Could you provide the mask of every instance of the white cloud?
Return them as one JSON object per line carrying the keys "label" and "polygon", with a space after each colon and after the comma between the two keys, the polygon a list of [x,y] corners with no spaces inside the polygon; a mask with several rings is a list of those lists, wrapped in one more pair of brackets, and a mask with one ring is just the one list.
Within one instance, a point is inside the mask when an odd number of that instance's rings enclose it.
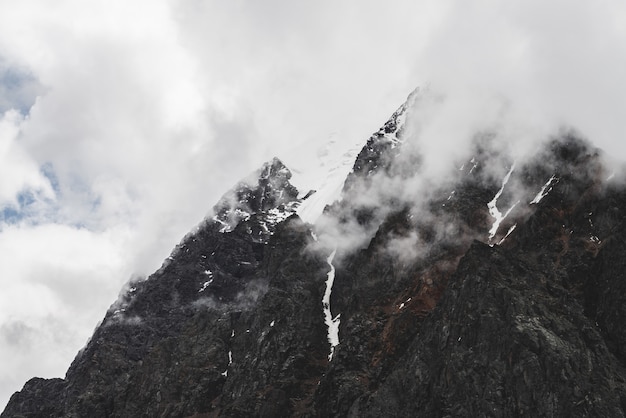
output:
{"label": "white cloud", "polygon": [[98,233],[72,227],[52,224],[34,227],[17,225],[5,227],[0,234],[0,253],[3,259],[0,285],[0,357],[12,360],[3,362],[0,385],[4,399],[33,376],[54,377],[62,376],[79,348],[85,344],[88,336],[105,313],[112,300],[131,273],[125,250],[128,246],[129,231],[122,227]]}
{"label": "white cloud", "polygon": [[17,197],[18,193],[28,188],[34,189],[41,192],[48,197],[52,197],[52,190],[47,180],[40,172],[38,165],[23,148],[17,138],[23,119],[21,115],[15,110],[9,110],[0,116],[0,207],[7,205],[18,206]]}
{"label": "white cloud", "polygon": [[[12,257],[1,269],[2,296],[12,294],[0,319],[0,328],[14,343],[0,342],[3,358],[13,358],[31,375],[60,375],[131,273],[147,274],[157,268],[176,242],[200,220],[224,190],[276,154],[296,169],[316,167],[315,157],[331,138],[345,150],[370,136],[416,85],[428,81],[453,97],[441,119],[429,124],[427,137],[460,137],[485,121],[497,120],[503,104],[516,103],[506,125],[519,144],[528,141],[528,120],[538,133],[559,122],[571,122],[617,155],[624,155],[621,138],[626,122],[615,114],[625,107],[626,15],[620,2],[585,3],[524,1],[463,3],[448,1],[320,1],[308,4],[274,0],[263,2],[236,0],[225,2],[146,0],[61,0],[52,4],[44,0],[27,0],[0,3],[0,64],[35,80],[15,94],[1,87],[0,160],[0,210],[26,190],[38,197],[18,225],[0,225],[0,248]],[[0,375],[13,377],[0,383],[0,404],[26,380],[4,363]],[[454,141],[445,149],[423,142],[433,156],[460,152]],[[71,331],[72,335],[46,332],[45,322]],[[48,345],[50,355],[39,350]],[[28,114],[23,109],[34,102]]]}
{"label": "white cloud", "polygon": [[[11,296],[11,316],[5,311],[0,321],[12,330],[34,330],[26,334],[49,342],[50,356],[23,349],[34,340],[20,338],[7,355],[20,357],[13,363],[28,364],[23,374],[0,387],[2,400],[24,383],[24,375],[63,375],[70,355],[79,349],[130,273],[151,273],[180,238],[207,213],[218,197],[240,178],[277,153],[294,165],[311,166],[310,157],[331,136],[353,143],[368,136],[415,84],[407,68],[411,56],[404,53],[406,33],[425,32],[421,26],[408,27],[409,17],[390,9],[353,1],[340,6],[330,2],[307,6],[276,2],[262,6],[254,2],[223,3],[148,1],[61,1],[51,5],[41,0],[29,0],[0,6],[0,54],[4,66],[31,74],[43,89],[26,91],[34,105],[25,117],[13,112],[4,117],[3,144],[7,144],[3,168],[2,198],[12,200],[21,189],[45,189],[48,200],[21,210],[28,215],[15,226],[3,225],[0,242],[50,242],[52,235],[60,239],[46,260],[24,245],[13,246],[13,262],[2,265],[3,293]],[[95,263],[111,245],[124,255],[106,281]],[[44,316],[77,334],[55,342],[44,326]],[[70,255],[75,248],[72,241],[85,234],[90,236],[83,253]],[[73,299],[92,300],[97,308],[79,313],[81,306],[71,306]],[[36,315],[28,309],[35,303],[42,311]],[[13,103],[20,111],[27,98]],[[70,323],[75,317],[86,318],[82,324]],[[388,83],[390,72],[397,81]],[[48,177],[41,174],[45,165]],[[88,277],[101,278],[92,283]]]}
{"label": "white cloud", "polygon": [[621,81],[626,65],[626,34],[623,26],[626,21],[626,6],[620,1],[605,1],[598,3],[555,1],[548,4],[540,1],[509,1],[505,3],[489,0],[455,5],[432,34],[428,47],[415,59],[416,72],[437,87],[453,93],[458,97],[497,97],[511,104],[526,126],[533,125],[544,132],[554,131],[557,126],[567,124],[574,126],[603,148],[626,158],[626,147],[621,139],[626,131],[626,122],[617,114],[626,104],[626,84]]}

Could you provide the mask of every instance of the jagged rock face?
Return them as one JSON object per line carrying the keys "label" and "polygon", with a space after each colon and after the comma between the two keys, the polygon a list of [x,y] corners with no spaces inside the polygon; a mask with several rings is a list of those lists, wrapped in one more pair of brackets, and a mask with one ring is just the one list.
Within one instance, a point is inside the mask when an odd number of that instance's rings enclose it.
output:
{"label": "jagged rock face", "polygon": [[[222,398],[235,402],[225,410],[257,412],[263,408],[271,412],[274,406],[247,402],[244,393],[254,401],[259,393],[285,398],[285,393],[304,397],[317,384],[294,382],[292,376],[321,375],[327,350],[323,321],[316,321],[322,314],[319,294],[325,275],[325,260],[304,251],[312,238],[309,231],[296,216],[288,220],[298,205],[297,190],[287,182],[292,173],[276,158],[256,173],[257,181],[242,181],[216,205],[214,218],[206,221],[178,245],[159,270],[145,280],[132,282],[111,308],[85,348],[72,363],[65,378],[43,388],[40,379],[30,381],[22,392],[13,397],[3,416],[65,416],[86,417],[135,416],[188,416],[200,412],[220,410]],[[282,389],[275,380],[281,376],[285,380]]]}
{"label": "jagged rock face", "polygon": [[[130,283],[70,367],[64,379],[32,379],[11,400],[1,417],[272,416],[625,416],[626,407],[626,308],[626,282],[624,278],[626,187],[608,182],[598,151],[568,133],[546,144],[534,158],[518,162],[495,155],[488,134],[476,138],[472,156],[418,202],[409,189],[420,174],[421,154],[405,155],[404,122],[419,93],[414,93],[383,127],[368,140],[347,179],[342,200],[327,208],[325,216],[335,219],[337,227],[354,226],[366,237],[352,246],[337,246],[335,259],[323,239],[324,229],[305,224],[297,217],[298,191],[289,183],[290,171],[276,158],[221,199],[210,218],[181,242],[161,268],[147,279]],[[400,181],[407,195],[381,194],[378,201],[361,198],[374,196],[382,181],[384,185]],[[324,315],[340,320],[338,340],[331,357],[330,332]],[[322,303],[332,271],[334,276],[329,306]]]}
{"label": "jagged rock face", "polygon": [[475,242],[462,260],[433,315],[425,320],[420,330],[420,338],[413,341],[401,362],[403,367],[396,367],[372,395],[353,404],[349,414],[353,416],[381,416],[384,412],[396,416],[410,415],[414,411],[420,411],[426,416],[576,416],[623,416],[622,404],[625,400],[626,388],[618,360],[612,356],[603,340],[600,329],[584,315],[583,306],[541,270],[526,263],[503,250]]}
{"label": "jagged rock face", "polygon": [[288,182],[292,174],[280,160],[275,158],[270,162],[266,163],[261,169],[254,173],[247,179],[240,182],[218,202],[214,209],[215,215],[212,219],[222,225],[219,232],[229,232],[236,227],[245,228],[257,241],[265,241],[277,223],[294,213],[299,202],[297,198],[298,190]]}
{"label": "jagged rock face", "polygon": [[[603,259],[618,257],[616,233],[623,221],[618,214],[626,206],[623,189],[601,186],[601,166],[596,152],[572,136],[548,144],[540,159],[554,163],[537,165],[537,158],[519,169],[519,182],[525,186],[522,190],[541,190],[547,193],[540,201],[512,212],[499,229],[506,231],[517,224],[515,231],[500,246],[481,244],[475,238],[486,241],[487,221],[478,215],[496,193],[497,185],[461,177],[454,186],[456,193],[432,203],[428,225],[410,219],[405,208],[388,216],[366,248],[349,257],[336,282],[335,305],[342,314],[341,345],[320,386],[316,400],[322,415],[351,416],[406,416],[418,413],[428,416],[515,416],[525,414],[532,416],[621,416],[624,378],[618,341],[621,328],[622,273],[614,269],[600,286],[597,282],[605,270]],[[428,244],[428,249],[403,264],[389,254],[388,240],[418,230]],[[436,224],[454,223],[454,236],[429,239],[433,219]],[[541,188],[541,183],[554,176],[550,192]],[[610,312],[612,326],[602,324],[603,312]],[[585,363],[587,368],[571,371],[571,364]],[[528,194],[520,200],[528,203],[537,199]],[[497,232],[492,242],[500,242],[504,232]]]}

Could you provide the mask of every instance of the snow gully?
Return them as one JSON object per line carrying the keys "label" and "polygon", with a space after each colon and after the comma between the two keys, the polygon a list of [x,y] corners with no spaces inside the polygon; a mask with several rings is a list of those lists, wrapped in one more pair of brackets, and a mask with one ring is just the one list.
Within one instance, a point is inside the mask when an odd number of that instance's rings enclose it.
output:
{"label": "snow gully", "polygon": [[495,236],[501,223],[509,214],[517,204],[519,201],[512,205],[504,215],[501,213],[497,207],[497,200],[501,195],[513,172],[515,168],[515,164],[513,164],[508,172],[504,178],[502,182],[502,186],[491,201],[487,205],[489,210],[489,214],[494,218],[494,221],[491,228],[489,232],[489,237],[488,241],[491,246],[491,242]]}
{"label": "snow gully", "polygon": [[552,175],[550,179],[549,179],[538,193],[534,198],[529,204],[538,204],[552,189],[559,181],[559,179],[555,176],[557,175]]}
{"label": "snow gully", "polygon": [[326,286],[325,292],[322,301],[324,312],[325,323],[328,328],[328,333],[327,337],[331,347],[328,357],[329,361],[331,361],[334,353],[335,348],[339,343],[339,334],[338,336],[340,321],[340,314],[337,314],[333,319],[331,312],[330,303],[332,288],[335,276],[335,268],[332,263],[336,253],[336,249],[328,256],[327,261],[330,269],[327,275]]}

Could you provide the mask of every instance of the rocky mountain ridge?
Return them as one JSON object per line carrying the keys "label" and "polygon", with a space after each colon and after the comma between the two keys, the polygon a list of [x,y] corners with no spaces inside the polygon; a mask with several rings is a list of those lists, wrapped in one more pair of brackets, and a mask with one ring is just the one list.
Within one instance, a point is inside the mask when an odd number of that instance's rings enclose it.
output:
{"label": "rocky mountain ridge", "polygon": [[485,131],[472,139],[471,153],[438,184],[424,183],[423,161],[426,157],[412,147],[411,112],[419,112],[420,91],[416,91],[364,145],[344,186],[342,199],[329,206],[316,226],[303,223],[296,214],[306,202],[289,182],[290,171],[276,158],[221,199],[210,216],[178,245],[160,269],[148,278],[130,283],[107,313],[86,347],[79,353],[63,379],[32,379],[12,397],[1,417],[401,416],[569,416],[624,416],[626,412],[626,333],[621,325],[626,318],[624,277],[626,186],[610,177],[599,150],[567,130],[548,141],[530,158],[517,161],[497,148],[497,134]]}

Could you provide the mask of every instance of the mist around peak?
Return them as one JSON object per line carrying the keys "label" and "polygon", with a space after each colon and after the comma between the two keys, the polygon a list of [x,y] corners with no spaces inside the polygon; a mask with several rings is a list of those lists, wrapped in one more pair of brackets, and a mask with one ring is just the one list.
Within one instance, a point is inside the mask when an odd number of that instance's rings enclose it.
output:
{"label": "mist around peak", "polygon": [[615,181],[616,167],[624,166],[609,159],[578,131],[571,127],[562,126],[552,131],[538,128],[536,124],[527,121],[512,103],[499,97],[480,95],[470,101],[468,97],[440,93],[428,86],[416,91],[381,130],[373,134],[357,158],[352,171],[345,182],[341,198],[329,206],[314,225],[321,245],[328,249],[337,249],[337,263],[345,256],[369,247],[391,217],[402,217],[405,226],[386,235],[385,252],[402,263],[415,262],[433,252],[433,243],[442,246],[466,246],[474,239],[490,245],[500,245],[532,214],[539,203],[561,179],[569,178],[578,184],[590,178],[606,186],[608,180]]}

